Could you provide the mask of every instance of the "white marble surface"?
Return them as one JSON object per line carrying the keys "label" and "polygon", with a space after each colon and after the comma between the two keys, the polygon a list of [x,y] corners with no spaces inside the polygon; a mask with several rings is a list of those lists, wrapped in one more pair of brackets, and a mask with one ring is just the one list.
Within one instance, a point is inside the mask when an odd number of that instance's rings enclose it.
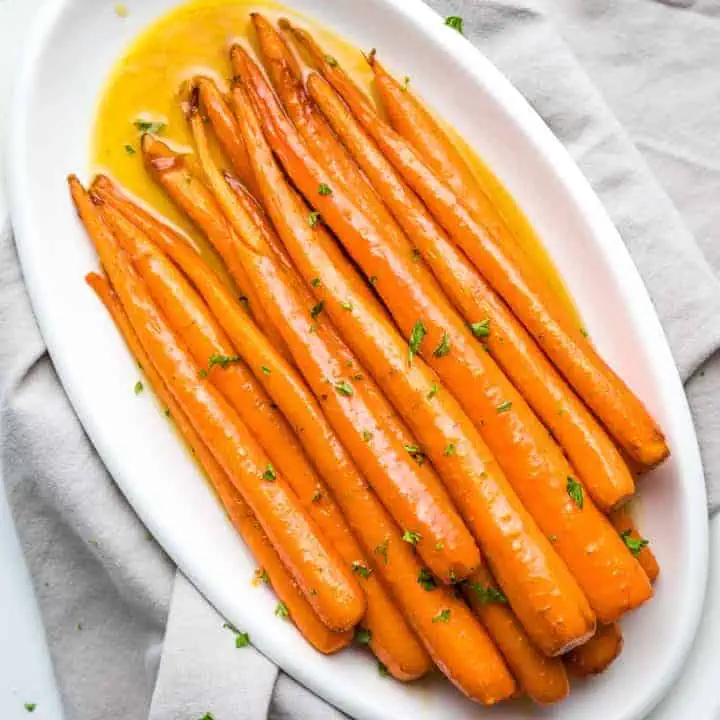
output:
{"label": "white marble surface", "polygon": [[[30,583],[7,507],[3,487],[0,482],[0,718],[7,720],[30,717],[24,707],[24,703],[37,703],[37,708],[31,717],[52,720],[63,718],[59,700],[55,687],[41,623]],[[659,708],[652,715],[653,720],[676,720],[680,713],[692,713],[694,720],[717,720],[720,716],[720,571],[720,514],[710,522],[711,566],[705,612],[700,631],[682,677]],[[26,29],[39,0],[0,0],[0,167],[4,167],[5,108],[9,102],[13,67],[16,63]],[[5,216],[4,192],[4,173],[0,173],[0,218]]]}

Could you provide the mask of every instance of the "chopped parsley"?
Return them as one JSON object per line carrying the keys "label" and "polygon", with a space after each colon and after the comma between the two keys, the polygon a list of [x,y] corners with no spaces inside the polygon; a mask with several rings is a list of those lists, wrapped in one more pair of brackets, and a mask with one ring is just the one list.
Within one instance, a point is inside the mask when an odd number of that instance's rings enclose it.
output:
{"label": "chopped parsley", "polygon": [[425,454],[421,447],[416,445],[409,444],[405,444],[404,447],[410,456],[419,464],[423,464],[425,460]]}
{"label": "chopped parsley", "polygon": [[438,393],[440,389],[439,385],[436,383],[431,386],[431,390],[427,393],[426,398],[429,400],[436,396]]}
{"label": "chopped parsley", "polygon": [[310,227],[315,227],[321,219],[320,213],[317,211],[311,211],[308,216],[308,223]]}
{"label": "chopped parsley", "polygon": [[131,155],[135,155],[136,151],[134,147],[130,144],[125,144],[124,147],[126,154]]}
{"label": "chopped parsley", "polygon": [[372,634],[370,630],[363,628],[357,628],[355,635],[355,641],[359,644],[363,645],[367,645],[371,642]]}
{"label": "chopped parsley", "polygon": [[353,561],[351,565],[353,572],[359,576],[365,578],[365,579],[369,578],[373,571],[363,563],[359,561]]}
{"label": "chopped parsley", "polygon": [[311,502],[316,503],[320,502],[322,499],[322,492],[319,490],[315,490],[311,498]]}
{"label": "chopped parsley", "polygon": [[633,555],[633,556],[637,557],[642,550],[649,545],[649,541],[643,538],[632,538],[632,530],[625,530],[620,535],[625,544]]}
{"label": "chopped parsley", "polygon": [[310,309],[310,315],[313,320],[316,320],[322,312],[324,308],[324,301],[321,300]]}
{"label": "chopped parsley", "polygon": [[412,261],[416,262],[420,260],[421,256],[420,250],[416,248],[413,248],[411,255]]}
{"label": "chopped parsley", "polygon": [[269,376],[271,373],[271,369],[266,366],[261,366],[261,370],[264,375]]}
{"label": "chopped parsley", "polygon": [[236,627],[229,623],[224,623],[223,628],[229,629],[234,633],[235,637],[235,644],[236,648],[242,648],[247,647],[250,643],[249,635],[247,632],[243,632],[239,631]]}
{"label": "chopped parsley", "polygon": [[256,568],[254,575],[254,579],[267,585],[270,585],[270,580],[269,576],[267,572],[264,568]]}
{"label": "chopped parsley", "polygon": [[206,378],[208,377],[208,373],[207,369],[203,369],[205,368],[199,370],[198,374],[200,378]]}
{"label": "chopped parsley", "polygon": [[314,287],[318,287],[321,283],[320,279],[316,277],[311,280],[311,286]]}
{"label": "chopped parsley", "polygon": [[421,320],[418,320],[413,327],[410,337],[409,344],[409,361],[411,365],[415,355],[419,352],[420,346],[427,332]]}
{"label": "chopped parsley", "polygon": [[336,383],[335,388],[338,393],[344,396],[351,396],[355,393],[351,385],[345,381],[342,382],[337,384]]}
{"label": "chopped parsley", "polygon": [[507,599],[502,591],[490,585],[484,586],[478,583],[469,584],[470,589],[474,592],[477,599],[481,604],[507,604]]}
{"label": "chopped parsley", "polygon": [[276,606],[274,613],[278,617],[285,618],[289,618],[289,610],[287,606],[283,602],[279,602]]}
{"label": "chopped parsley", "polygon": [[499,413],[503,413],[509,411],[512,407],[512,402],[510,401],[506,401],[497,406],[496,411]]}
{"label": "chopped parsley", "polygon": [[226,369],[229,365],[242,362],[242,358],[237,355],[229,356],[218,354],[214,354],[209,357],[208,369],[212,369],[216,365],[221,367],[222,369]]}
{"label": "chopped parsley", "polygon": [[580,328],[580,332],[583,336],[583,337],[587,338],[589,337],[589,333],[588,332],[585,328],[581,326]]}
{"label": "chopped parsley", "polygon": [[138,131],[142,133],[147,133],[158,134],[163,132],[167,127],[167,123],[160,121],[157,122],[145,120],[138,118],[132,123]]}
{"label": "chopped parsley", "polygon": [[445,25],[454,29],[461,34],[463,34],[463,18],[459,16],[449,16],[445,18]]}
{"label": "chopped parsley", "polygon": [[490,322],[488,318],[479,322],[474,323],[470,323],[470,328],[474,336],[479,338],[484,337],[488,337],[490,334]]}
{"label": "chopped parsley", "polygon": [[366,443],[369,442],[373,437],[373,433],[369,431],[366,430],[362,432],[362,435],[363,439]]}
{"label": "chopped parsley", "polygon": [[266,470],[263,472],[262,476],[263,480],[272,481],[276,480],[277,476],[276,472],[272,465],[273,464],[268,463]]}
{"label": "chopped parsley", "polygon": [[144,385],[143,385],[142,381],[138,380],[135,384],[134,387],[134,391],[135,395],[138,395],[142,393],[144,389]]}
{"label": "chopped parsley", "polygon": [[386,565],[388,561],[388,552],[389,538],[386,537],[373,551],[373,554],[380,555],[383,559]]}
{"label": "chopped parsley", "polygon": [[353,305],[352,301],[347,301],[340,303],[341,306],[344,310],[351,311],[353,310]]}
{"label": "chopped parsley", "polygon": [[25,710],[30,713],[34,712],[38,704],[34,703],[25,703],[24,706]]}
{"label": "chopped parsley", "polygon": [[437,615],[432,618],[432,623],[446,623],[449,621],[451,613],[450,609],[447,608],[440,611]]}
{"label": "chopped parsley", "polygon": [[583,509],[584,502],[583,487],[573,477],[569,476],[567,478],[566,489],[567,493],[579,509]]}
{"label": "chopped parsley", "polygon": [[410,82],[410,77],[408,76],[404,76],[403,84],[400,89],[404,92],[406,92],[409,86]]}
{"label": "chopped parsley", "polygon": [[449,354],[450,348],[449,336],[444,331],[442,339],[438,346],[433,350],[433,355],[439,358],[443,357]]}
{"label": "chopped parsley", "polygon": [[337,59],[333,56],[329,55],[325,55],[324,58],[327,63],[332,67],[334,67],[338,66],[338,63]]}
{"label": "chopped parsley", "polygon": [[448,444],[443,453],[446,456],[454,456],[456,453],[456,447],[455,443],[452,443]]}
{"label": "chopped parsley", "polygon": [[437,542],[435,545],[435,550],[439,552],[443,550],[444,548],[444,543],[442,542]]}
{"label": "chopped parsley", "polygon": [[388,669],[386,665],[380,661],[378,661],[378,670],[379,674],[383,677],[387,677],[389,674]]}
{"label": "chopped parsley", "polygon": [[418,576],[417,581],[421,586],[425,590],[429,592],[435,590],[437,586],[435,579],[431,573],[426,569],[422,568]]}
{"label": "chopped parsley", "polygon": [[375,286],[378,280],[378,278],[376,275],[372,275],[371,277],[370,275],[369,281],[372,286]]}
{"label": "chopped parsley", "polygon": [[405,530],[402,536],[403,541],[416,546],[421,538],[421,533],[409,530]]}
{"label": "chopped parsley", "polygon": [[320,183],[318,187],[318,194],[322,196],[327,196],[332,194],[332,191],[330,187],[325,183]]}

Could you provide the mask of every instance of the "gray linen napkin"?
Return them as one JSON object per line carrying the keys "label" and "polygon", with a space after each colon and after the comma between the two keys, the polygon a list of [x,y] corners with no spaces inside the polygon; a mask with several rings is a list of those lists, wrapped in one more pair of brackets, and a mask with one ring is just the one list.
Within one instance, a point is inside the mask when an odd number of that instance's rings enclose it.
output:
{"label": "gray linen napkin", "polygon": [[[443,15],[463,15],[466,34],[510,77],[573,154],[613,217],[644,278],[666,330],[690,398],[706,469],[711,512],[720,502],[720,392],[720,280],[720,252],[712,241],[719,225],[720,149],[715,139],[720,122],[720,19],[714,0],[634,1],[514,0],[488,2],[431,0],[430,5]],[[58,383],[35,324],[21,278],[8,226],[0,229],[0,469],[34,581],[67,714],[69,720],[138,720],[194,720],[211,711],[217,720],[273,718],[334,718],[342,716],[292,681],[250,647],[239,651],[220,617],[174,567],[149,536],[108,475],[83,432]]]}

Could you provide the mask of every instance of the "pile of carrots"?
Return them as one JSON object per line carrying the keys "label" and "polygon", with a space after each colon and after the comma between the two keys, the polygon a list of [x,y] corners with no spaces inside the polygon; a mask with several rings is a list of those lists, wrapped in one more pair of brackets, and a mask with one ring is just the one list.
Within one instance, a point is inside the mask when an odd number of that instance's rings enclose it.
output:
{"label": "pile of carrots", "polygon": [[[487,705],[524,694],[540,704],[559,702],[569,693],[568,673],[585,676],[603,671],[623,648],[618,619],[650,599],[659,565],[622,506],[634,493],[636,477],[664,460],[669,452],[662,433],[641,403],[596,352],[593,344],[535,267],[454,145],[419,99],[369,55],[384,116],[308,32],[283,20],[276,26],[256,13],[252,15],[262,66],[239,43],[231,47],[232,87],[223,90],[209,77],[195,77],[183,95],[196,152],[187,157],[154,135],[144,135],[141,149],[148,172],[214,247],[237,287],[230,287],[203,258],[190,239],[143,206],[106,175],[96,177],[87,191],[74,175],[68,179],[73,200],[105,271],[87,278],[203,469],[218,497],[299,631],[321,653],[336,653],[356,639],[374,653],[382,671],[403,682],[419,678],[436,667],[469,698]],[[220,169],[210,144],[218,141],[229,167]]]}

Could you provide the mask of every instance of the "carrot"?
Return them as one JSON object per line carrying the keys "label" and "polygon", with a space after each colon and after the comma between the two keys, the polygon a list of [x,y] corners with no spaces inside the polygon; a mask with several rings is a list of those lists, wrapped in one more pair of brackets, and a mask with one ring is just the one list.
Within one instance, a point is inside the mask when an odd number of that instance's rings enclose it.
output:
{"label": "carrot", "polygon": [[374,192],[354,162],[340,146],[328,123],[309,97],[303,84],[303,77],[293,66],[293,58],[283,38],[267,20],[258,13],[252,13],[251,17],[258,39],[261,57],[274,87],[289,117],[313,152],[326,157],[329,173],[335,182],[343,182],[346,177],[361,185],[364,192]]}
{"label": "carrot", "polygon": [[464,594],[468,602],[481,620],[503,655],[520,688],[536,703],[545,705],[558,702],[566,698],[569,692],[569,684],[562,660],[558,658],[548,658],[534,645],[507,604],[506,598],[498,589],[489,571],[484,567],[475,572],[466,584]]}
{"label": "carrot", "polygon": [[[331,195],[319,197],[315,202],[318,209],[366,275],[377,275],[377,290],[413,349],[433,367],[477,427],[482,428],[484,438],[521,500],[571,570],[601,621],[610,622],[647,600],[653,591],[640,567],[604,516],[600,513],[575,478],[575,472],[521,396],[474,339],[422,263],[412,255],[410,244],[403,234],[387,224],[379,225],[375,215],[361,211],[353,197],[338,186]],[[277,108],[260,75],[247,72],[255,101],[263,110],[264,128],[271,146],[297,187],[307,196],[326,173],[311,156],[289,122]],[[447,482],[451,483],[441,466],[444,453],[437,445],[438,433],[419,426],[418,400],[408,406],[408,392],[396,376],[382,387],[398,408],[406,404],[404,416]],[[361,358],[370,353],[364,348],[378,333],[361,326],[363,311],[358,302],[353,313],[343,313],[336,299],[326,305],[334,323]],[[369,366],[372,371],[387,378],[387,368]],[[483,448],[479,434],[470,445]],[[463,442],[461,456],[461,462],[468,463]],[[504,583],[496,567],[492,568],[500,584]],[[456,420],[448,429],[464,426]],[[455,499],[462,511],[462,502],[457,493]],[[246,140],[252,163],[253,149]],[[365,320],[379,322],[367,313]],[[434,404],[448,404],[443,398]]]}
{"label": "carrot", "polygon": [[[327,482],[366,552],[374,558],[375,570],[392,593],[404,614],[439,667],[464,693],[479,702],[490,704],[513,694],[514,684],[484,632],[467,608],[449,588],[439,585],[427,592],[418,580],[429,577],[409,544],[401,540],[401,533],[365,480],[328,423],[317,401],[295,369],[272,347],[265,337],[238,307],[217,277],[174,232],[140,207],[131,203],[105,178],[100,189],[106,201],[114,203],[127,217],[147,231],[184,271],[207,302],[240,353],[271,370],[269,375],[261,374],[265,387],[303,441],[308,453]],[[412,667],[424,666],[422,652]],[[434,622],[432,618],[447,618],[446,622]]]}
{"label": "carrot", "polygon": [[308,89],[337,134],[383,198],[397,221],[412,239],[451,301],[474,330],[474,334],[483,337],[488,350],[562,446],[596,502],[605,512],[634,493],[634,482],[615,445],[585,406],[568,386],[522,326],[461,252],[452,244],[421,202],[405,183],[329,84],[317,74],[308,77]]}
{"label": "carrot", "polygon": [[[587,637],[594,630],[593,616],[576,583],[520,503],[475,430],[452,397],[441,388],[436,377],[418,357],[409,365],[407,346],[384,315],[361,296],[353,295],[349,279],[357,276],[328,234],[318,226],[309,229],[303,214],[304,208],[298,205],[263,136],[257,117],[235,88],[234,105],[266,206],[296,267],[306,279],[317,278],[311,285],[336,323],[356,322],[345,338],[360,352],[380,384],[421,440],[423,450],[437,468],[476,538],[481,544],[513,608],[534,640],[549,653],[558,653]],[[349,297],[353,310],[343,308]]]}
{"label": "carrot", "polygon": [[653,583],[657,580],[660,570],[658,562],[652,550],[647,542],[640,534],[632,517],[624,506],[613,511],[610,515],[610,520],[613,525],[629,545],[649,579]]}
{"label": "carrot", "polygon": [[306,513],[284,479],[273,469],[267,458],[228,403],[209,381],[198,374],[198,369],[185,348],[170,329],[150,297],[146,287],[134,270],[127,255],[104,223],[97,208],[75,176],[68,179],[75,205],[134,329],[178,403],[253,511],[315,612],[330,629],[343,631],[358,623],[365,610],[364,597],[355,579]]}
{"label": "carrot", "polygon": [[608,625],[600,625],[596,633],[587,643],[572,650],[563,659],[568,672],[577,677],[585,677],[598,674],[606,670],[622,651],[623,645],[623,637],[618,623],[613,623]]}
{"label": "carrot", "polygon": [[[103,214],[112,230],[132,257],[134,263],[170,323],[194,353],[198,364],[206,363],[208,357],[230,359],[230,364],[210,370],[210,378],[232,404],[266,452],[273,464],[288,481],[306,510],[355,574],[366,595],[367,612],[362,624],[371,632],[373,639],[372,648],[389,668],[395,669],[400,679],[410,679],[404,669],[404,658],[395,659],[393,643],[409,629],[372,571],[372,564],[361,549],[324,483],[314,471],[292,431],[281,416],[270,407],[270,401],[262,388],[236,354],[235,349],[213,319],[204,303],[181,274],[146,236],[113,208],[104,208]],[[272,372],[253,358],[255,372],[259,375]],[[400,622],[399,628],[392,625]]]}
{"label": "carrot", "polygon": [[320,652],[332,654],[349,645],[353,637],[352,631],[336,632],[329,629],[321,622],[285,568],[278,554],[252,512],[197,433],[161,378],[139,341],[117,297],[104,277],[95,273],[86,275],[86,280],[110,314],[161,403],[168,409],[173,420],[187,444],[203,469],[231,522],[260,565],[279,600],[288,608],[290,618],[307,641]]}
{"label": "carrot", "polygon": [[528,258],[521,253],[512,253],[502,239],[507,230],[491,223],[478,223],[466,209],[456,195],[436,177],[407,142],[378,117],[365,97],[347,77],[336,62],[331,63],[306,32],[294,29],[294,34],[310,53],[321,72],[346,101],[360,122],[455,243],[459,245],[494,290],[504,299],[538,344],[618,442],[632,456],[648,467],[661,462],[669,452],[662,433],[641,402],[597,353],[584,330],[576,327],[554,298],[549,297],[545,283]]}
{"label": "carrot", "polygon": [[197,88],[198,97],[223,151],[230,162],[233,169],[243,182],[255,192],[255,185],[247,153],[233,115],[228,106],[226,101],[216,83],[210,78],[199,76],[193,79],[191,94]]}
{"label": "carrot", "polygon": [[387,73],[374,54],[370,53],[366,57],[373,71],[380,101],[387,114],[390,123],[397,133],[406,139],[439,179],[449,187],[479,222],[488,221],[495,225],[502,222],[501,217],[481,186],[469,165],[433,116],[423,105],[406,84],[401,84]]}
{"label": "carrot", "polygon": [[289,357],[289,353],[279,334],[268,321],[254,295],[254,289],[242,273],[242,269],[235,258],[234,247],[238,241],[211,193],[187,168],[183,157],[171,151],[169,147],[159,140],[147,134],[142,139],[143,156],[151,175],[163,188],[175,203],[183,210],[205,235],[221,257],[233,278],[249,300],[248,304],[251,315],[284,354]]}

